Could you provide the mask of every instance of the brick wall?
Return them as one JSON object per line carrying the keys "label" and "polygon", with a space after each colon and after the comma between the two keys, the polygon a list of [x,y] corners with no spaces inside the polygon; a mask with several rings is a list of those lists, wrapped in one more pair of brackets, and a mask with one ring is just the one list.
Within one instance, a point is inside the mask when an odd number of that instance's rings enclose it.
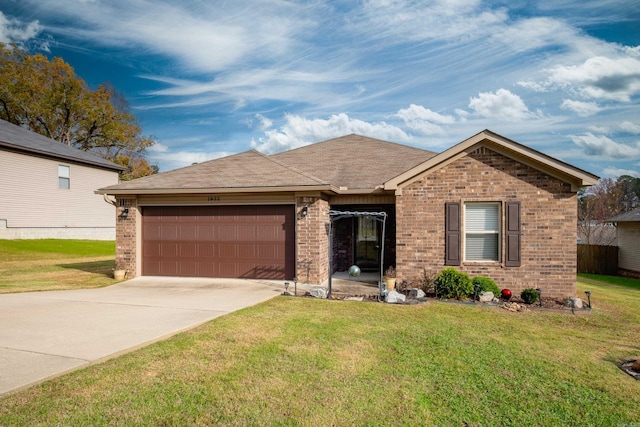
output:
{"label": "brick wall", "polygon": [[[328,279],[328,241],[329,205],[327,201],[316,197],[297,197],[296,252],[296,274],[300,282],[304,283],[321,284]],[[307,215],[301,216],[301,209],[307,206]]]}
{"label": "brick wall", "polygon": [[[445,246],[445,202],[461,202],[482,201],[501,202],[504,228],[504,202],[517,201],[521,202],[521,267],[506,267],[503,262],[464,262],[456,268],[473,276],[484,275],[493,278],[500,288],[509,288],[516,296],[525,288],[541,288],[544,296],[556,297],[575,296],[577,252],[576,245],[577,195],[571,191],[570,185],[523,164],[485,148],[485,146],[410,184],[402,189],[402,195],[397,196],[397,272],[399,278],[410,279],[420,277],[424,266],[429,273],[437,273],[444,268]],[[504,233],[502,233],[501,259],[504,260]]]}
{"label": "brick wall", "polygon": [[[138,223],[141,219],[137,206],[137,200],[132,198],[117,198],[116,221],[116,268],[128,270],[126,278],[132,278],[137,276],[137,255],[136,237]],[[120,216],[125,209],[128,209],[128,214],[125,219]]]}

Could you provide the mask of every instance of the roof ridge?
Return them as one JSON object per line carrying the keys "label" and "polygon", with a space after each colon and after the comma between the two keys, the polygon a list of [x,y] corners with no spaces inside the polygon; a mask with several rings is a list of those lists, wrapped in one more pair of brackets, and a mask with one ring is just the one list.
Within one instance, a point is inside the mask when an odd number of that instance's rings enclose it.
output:
{"label": "roof ridge", "polygon": [[437,154],[439,153],[433,151],[401,143],[368,136],[360,134],[354,133],[349,134],[340,136],[328,139],[315,142],[311,142],[305,145],[287,150],[276,153],[271,154],[270,156],[277,156],[284,153],[289,153],[304,149],[310,146],[315,146],[315,147],[336,141],[337,140],[345,139],[351,137],[355,137],[362,138],[368,140],[392,145],[424,152],[428,153]]}
{"label": "roof ridge", "polygon": [[279,165],[292,171],[293,172],[313,180],[320,184],[326,184],[328,183],[308,173],[304,172],[297,168],[293,166],[272,158],[272,155],[268,155],[258,152],[260,151],[253,150],[265,158]]}

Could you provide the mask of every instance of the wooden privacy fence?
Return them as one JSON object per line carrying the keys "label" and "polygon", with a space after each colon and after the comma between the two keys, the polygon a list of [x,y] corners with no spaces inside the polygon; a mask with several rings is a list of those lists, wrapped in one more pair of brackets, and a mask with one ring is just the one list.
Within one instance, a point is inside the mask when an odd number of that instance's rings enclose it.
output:
{"label": "wooden privacy fence", "polygon": [[577,250],[577,272],[581,273],[611,275],[616,275],[618,267],[618,246],[612,246],[577,244]]}

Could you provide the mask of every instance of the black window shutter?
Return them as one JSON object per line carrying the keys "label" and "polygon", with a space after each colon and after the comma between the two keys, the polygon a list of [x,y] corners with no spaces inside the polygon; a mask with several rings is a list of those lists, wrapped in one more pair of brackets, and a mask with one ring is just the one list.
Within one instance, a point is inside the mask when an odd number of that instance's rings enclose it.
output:
{"label": "black window shutter", "polygon": [[445,204],[445,265],[456,266],[460,266],[461,242],[460,211],[461,206],[460,202],[450,202]]}
{"label": "black window shutter", "polygon": [[505,262],[505,266],[510,267],[517,267],[521,265],[521,225],[520,202],[506,202],[505,227],[505,235],[506,249],[505,253],[506,257]]}

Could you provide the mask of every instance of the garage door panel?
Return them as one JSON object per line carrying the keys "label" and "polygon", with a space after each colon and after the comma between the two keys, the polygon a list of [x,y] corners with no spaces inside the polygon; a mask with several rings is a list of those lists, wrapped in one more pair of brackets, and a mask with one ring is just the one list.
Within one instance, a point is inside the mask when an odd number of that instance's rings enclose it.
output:
{"label": "garage door panel", "polygon": [[160,249],[160,253],[161,252],[160,256],[164,259],[170,258],[171,257],[176,258],[179,254],[178,243],[164,242],[160,244],[161,251]]}
{"label": "garage door panel", "polygon": [[237,258],[237,244],[219,243],[214,244],[215,250],[215,254],[216,258],[220,260],[220,261]]}
{"label": "garage door panel", "polygon": [[238,258],[243,259],[254,259],[256,256],[256,249],[255,245],[238,245],[237,248],[237,254]]}
{"label": "garage door panel", "polygon": [[257,238],[255,230],[257,226],[249,225],[241,225],[236,228],[237,232],[236,237],[238,241],[253,241]]}
{"label": "garage door panel", "polygon": [[216,229],[210,225],[209,224],[205,225],[202,225],[198,224],[197,226],[196,224],[196,229],[195,233],[198,239],[201,240],[207,241],[208,240],[213,240],[216,236]]}
{"label": "garage door panel", "polygon": [[271,260],[274,261],[280,258],[281,252],[279,246],[273,245],[257,245],[257,252],[256,256],[261,259]]}
{"label": "garage door panel", "polygon": [[217,240],[224,241],[237,241],[237,233],[236,228],[230,224],[221,225],[217,226],[215,230],[217,235]]}
{"label": "garage door panel", "polygon": [[163,240],[177,240],[179,235],[178,230],[179,230],[177,225],[173,224],[165,224],[159,228],[160,233],[159,237]]}
{"label": "garage door panel", "polygon": [[193,240],[197,239],[197,226],[194,224],[186,225],[188,224],[183,224],[179,225],[179,239],[182,240]]}
{"label": "garage door panel", "polygon": [[199,258],[211,258],[215,256],[215,247],[212,243],[206,242],[201,242],[201,243],[197,245],[198,254],[197,252],[198,259]]}
{"label": "garage door panel", "polygon": [[211,277],[238,277],[280,279],[290,278],[294,276],[295,215],[293,206],[211,206],[207,207],[143,207],[143,275],[156,275]]}
{"label": "garage door panel", "polygon": [[178,245],[179,251],[179,257],[182,258],[193,259],[197,258],[198,254],[198,248],[197,243],[181,243]]}

